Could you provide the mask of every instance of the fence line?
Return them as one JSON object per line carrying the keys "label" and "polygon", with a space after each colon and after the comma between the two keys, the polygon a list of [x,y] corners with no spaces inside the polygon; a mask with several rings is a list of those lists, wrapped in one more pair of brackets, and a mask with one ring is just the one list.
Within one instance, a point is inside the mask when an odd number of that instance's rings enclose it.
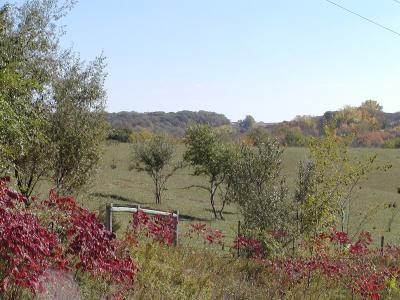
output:
{"label": "fence line", "polygon": [[138,204],[127,206],[114,205],[113,203],[109,203],[111,204],[106,204],[106,219],[105,223],[106,229],[112,232],[112,222],[113,212],[120,212],[135,213],[139,211],[141,211],[147,214],[156,215],[168,216],[172,216],[176,220],[176,224],[174,232],[174,245],[177,245],[178,239],[178,231],[179,215],[179,211],[176,211],[172,213],[163,211],[159,211],[150,209],[140,208],[140,205]]}

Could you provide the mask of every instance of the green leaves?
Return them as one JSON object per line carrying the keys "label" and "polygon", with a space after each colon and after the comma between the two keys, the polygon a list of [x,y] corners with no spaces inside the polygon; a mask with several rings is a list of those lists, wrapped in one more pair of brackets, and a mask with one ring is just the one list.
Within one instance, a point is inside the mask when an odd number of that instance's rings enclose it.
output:
{"label": "green leaves", "polygon": [[237,203],[241,209],[247,229],[255,231],[276,230],[286,229],[290,223],[290,209],[286,184],[285,179],[281,174],[281,167],[283,150],[279,145],[277,140],[267,138],[264,141],[257,143],[255,147],[244,144],[238,146],[234,161],[227,179],[227,196],[231,202]]}
{"label": "green leaves", "polygon": [[314,235],[319,232],[333,226],[337,225],[338,221],[342,231],[349,231],[349,223],[351,204],[351,198],[354,188],[358,185],[360,181],[366,178],[368,174],[374,167],[376,155],[372,155],[366,159],[354,160],[350,158],[346,141],[342,138],[337,136],[335,128],[325,127],[325,137],[319,139],[313,138],[310,144],[310,158],[306,161],[301,162],[299,169],[298,185],[295,197],[296,203],[298,207],[297,218],[299,225],[299,234]]}
{"label": "green leaves", "polygon": [[[221,136],[209,125],[195,125],[188,128],[185,138],[185,142],[187,149],[184,155],[184,159],[194,168],[194,175],[206,175],[210,183],[208,187],[201,187],[208,191],[210,195],[210,201],[215,218],[218,218],[215,206],[215,196],[218,189],[224,184],[232,165],[233,149],[231,145],[223,142]],[[222,199],[222,207],[219,213],[221,219],[223,218],[222,213],[225,203],[225,199]]]}
{"label": "green leaves", "polygon": [[139,171],[145,171],[153,180],[155,187],[154,193],[155,195],[156,203],[161,203],[163,193],[166,188],[166,181],[181,167],[181,163],[175,166],[172,165],[172,159],[175,152],[175,146],[171,140],[166,135],[157,135],[159,136],[154,136],[148,140],[141,143],[135,144],[134,158],[135,168]]}
{"label": "green leaves", "polygon": [[0,171],[6,168],[14,173],[20,191],[27,196],[31,194],[37,182],[45,177],[50,178],[57,187],[60,193],[71,193],[81,188],[93,174],[100,158],[100,146],[106,135],[106,125],[103,112],[105,103],[104,78],[105,58],[101,56],[86,64],[70,51],[61,49],[59,39],[64,32],[56,22],[69,11],[75,1],[65,1],[61,4],[57,1],[28,1],[18,6],[4,5],[0,9],[0,84]]}

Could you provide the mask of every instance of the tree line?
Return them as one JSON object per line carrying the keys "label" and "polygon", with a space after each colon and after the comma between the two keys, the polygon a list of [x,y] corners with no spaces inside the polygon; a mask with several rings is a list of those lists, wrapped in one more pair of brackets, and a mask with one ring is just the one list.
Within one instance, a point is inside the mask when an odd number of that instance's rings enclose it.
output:
{"label": "tree line", "polygon": [[328,111],[322,116],[298,116],[292,120],[278,123],[269,123],[257,122],[251,115],[247,115],[244,119],[237,122],[231,122],[223,115],[207,112],[193,112],[185,111],[174,113],[166,113],[162,112],[148,113],[125,112],[108,114],[108,119],[113,128],[108,138],[122,142],[132,142],[143,136],[148,136],[152,134],[167,133],[177,138],[183,138],[188,127],[194,124],[208,124],[225,132],[225,136],[233,141],[240,139],[251,140],[255,136],[268,135],[277,139],[281,145],[302,147],[307,146],[312,137],[321,137],[324,133],[324,127],[327,125],[335,127],[339,136],[352,138],[351,147],[371,147],[400,148],[400,113],[384,113],[382,107],[377,101],[367,100],[357,107],[347,106],[337,111]]}

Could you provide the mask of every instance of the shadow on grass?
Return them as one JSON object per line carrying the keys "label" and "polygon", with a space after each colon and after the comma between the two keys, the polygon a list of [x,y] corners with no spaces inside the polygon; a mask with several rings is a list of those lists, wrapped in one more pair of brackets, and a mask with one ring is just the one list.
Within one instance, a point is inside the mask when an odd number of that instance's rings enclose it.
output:
{"label": "shadow on grass", "polygon": [[[240,214],[238,212],[226,211],[224,209],[223,214],[224,215],[236,215]],[[213,213],[213,210],[208,208],[203,209],[208,212]],[[218,208],[217,211],[219,211]]]}
{"label": "shadow on grass", "polygon": [[135,199],[130,198],[126,197],[120,195],[103,193],[95,192],[96,193],[91,193],[90,196],[111,199],[119,201],[127,202],[131,204],[150,204],[152,203],[138,201]]}
{"label": "shadow on grass", "polygon": [[179,219],[183,221],[193,221],[204,222],[208,222],[209,220],[208,218],[196,217],[191,215],[179,214]]}

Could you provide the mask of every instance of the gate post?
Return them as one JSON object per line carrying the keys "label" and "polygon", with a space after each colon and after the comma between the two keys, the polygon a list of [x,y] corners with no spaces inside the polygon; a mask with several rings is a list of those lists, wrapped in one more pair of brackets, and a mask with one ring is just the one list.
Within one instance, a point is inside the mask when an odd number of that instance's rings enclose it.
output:
{"label": "gate post", "polygon": [[106,205],[106,216],[105,225],[107,230],[111,232],[112,232],[112,211],[113,203],[111,203]]}
{"label": "gate post", "polygon": [[176,215],[175,220],[174,241],[174,246],[177,246],[178,242],[178,231],[179,215],[179,210],[178,210],[176,211],[175,212]]}

